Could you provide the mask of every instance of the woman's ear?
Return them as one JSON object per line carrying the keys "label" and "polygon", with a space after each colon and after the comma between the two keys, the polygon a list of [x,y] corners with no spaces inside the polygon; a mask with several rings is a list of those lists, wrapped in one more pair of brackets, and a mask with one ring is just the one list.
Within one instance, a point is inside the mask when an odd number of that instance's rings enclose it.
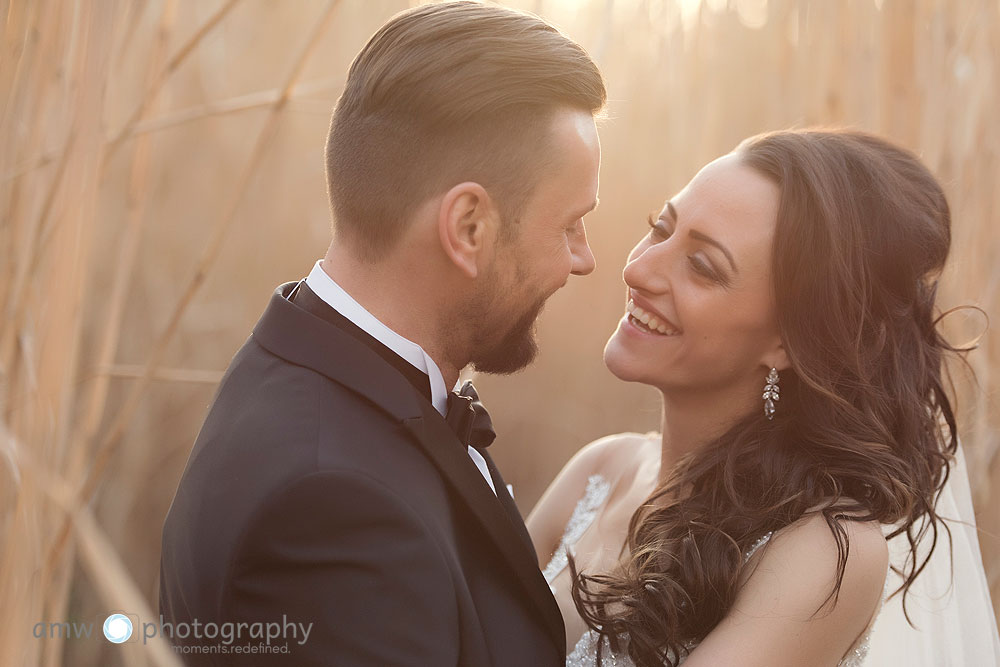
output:
{"label": "woman's ear", "polygon": [[474,182],[463,182],[453,187],[443,196],[438,213],[438,229],[441,246],[446,255],[461,272],[470,278],[476,278],[482,267],[491,259],[496,230],[496,210],[485,188]]}
{"label": "woman's ear", "polygon": [[767,354],[764,362],[768,369],[773,367],[780,372],[789,369],[791,365],[784,345],[779,338],[776,344]]}

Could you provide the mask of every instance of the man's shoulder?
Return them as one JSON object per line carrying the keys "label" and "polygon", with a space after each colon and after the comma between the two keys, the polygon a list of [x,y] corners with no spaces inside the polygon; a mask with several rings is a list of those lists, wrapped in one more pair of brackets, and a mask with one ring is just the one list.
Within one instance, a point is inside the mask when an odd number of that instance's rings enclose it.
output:
{"label": "man's shoulder", "polygon": [[209,410],[192,452],[185,476],[194,478],[199,489],[210,480],[229,479],[240,485],[253,481],[244,492],[259,496],[301,477],[323,470],[353,470],[396,485],[403,477],[435,480],[440,476],[396,418],[364,396],[313,369],[288,362],[256,344],[251,337],[234,358]]}
{"label": "man's shoulder", "polygon": [[[258,428],[261,422],[282,423],[307,422],[315,435],[321,435],[325,429],[350,426],[381,429],[398,421],[369,398],[343,383],[313,368],[297,364],[276,355],[261,345],[251,336],[236,354],[226,371],[210,408],[209,419],[216,413],[221,413],[218,417],[229,420],[239,417],[242,421],[233,423],[234,427]],[[399,385],[408,386],[406,379],[400,376]]]}

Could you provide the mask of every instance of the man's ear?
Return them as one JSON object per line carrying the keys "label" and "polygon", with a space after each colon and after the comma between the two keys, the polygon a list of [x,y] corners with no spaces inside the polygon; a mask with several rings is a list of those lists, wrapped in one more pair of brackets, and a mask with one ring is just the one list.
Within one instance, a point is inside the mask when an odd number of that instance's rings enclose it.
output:
{"label": "man's ear", "polygon": [[453,187],[443,196],[438,213],[438,231],[442,249],[460,271],[470,278],[476,278],[480,270],[491,257],[495,238],[497,217],[495,207],[484,187],[474,182],[463,182]]}

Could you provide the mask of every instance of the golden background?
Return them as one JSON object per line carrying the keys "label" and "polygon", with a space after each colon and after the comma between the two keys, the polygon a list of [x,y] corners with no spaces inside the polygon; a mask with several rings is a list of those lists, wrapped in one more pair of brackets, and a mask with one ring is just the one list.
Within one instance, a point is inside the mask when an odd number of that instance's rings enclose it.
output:
{"label": "golden background", "polygon": [[[112,609],[154,617],[160,533],[164,515],[221,373],[250,330],[277,284],[305,276],[330,239],[322,150],[332,109],[354,55],[378,27],[407,1],[122,0],[0,2],[2,20],[0,150],[0,611],[0,664],[178,664],[163,643],[111,645],[104,641],[34,639],[34,623],[101,619]],[[551,299],[539,323],[540,357],[517,376],[476,378],[500,435],[491,450],[525,514],[573,451],[603,434],[658,429],[658,396],[651,388],[619,382],[602,365],[602,347],[624,311],[622,268],[629,248],[645,233],[645,215],[682,187],[703,164],[759,131],[815,124],[849,125],[880,133],[918,152],[945,185],[953,210],[953,252],[940,292],[941,308],[971,303],[994,315],[1000,306],[998,152],[1000,148],[1000,4],[995,0],[528,0],[506,4],[537,12],[586,46],[604,71],[609,87],[608,118],[602,122],[601,207],[586,220],[598,267],[591,277],[574,279]],[[978,381],[956,363],[960,427],[972,478],[984,557],[994,601],[1000,601],[1000,440],[998,333],[991,329],[968,359]],[[966,310],[945,320],[952,343],[967,342],[983,333],[985,317]]]}

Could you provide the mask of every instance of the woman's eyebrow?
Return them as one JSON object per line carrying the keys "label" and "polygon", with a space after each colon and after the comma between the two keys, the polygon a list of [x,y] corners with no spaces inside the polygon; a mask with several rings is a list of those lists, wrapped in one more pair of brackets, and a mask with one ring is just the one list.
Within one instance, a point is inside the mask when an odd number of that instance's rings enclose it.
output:
{"label": "woman's eyebrow", "polygon": [[[712,245],[719,249],[725,255],[735,273],[740,274],[732,255],[726,247],[716,240],[697,230],[690,229],[687,234],[692,238]],[[669,200],[666,204],[667,211],[675,224],[678,222],[678,216],[675,208]]]}

